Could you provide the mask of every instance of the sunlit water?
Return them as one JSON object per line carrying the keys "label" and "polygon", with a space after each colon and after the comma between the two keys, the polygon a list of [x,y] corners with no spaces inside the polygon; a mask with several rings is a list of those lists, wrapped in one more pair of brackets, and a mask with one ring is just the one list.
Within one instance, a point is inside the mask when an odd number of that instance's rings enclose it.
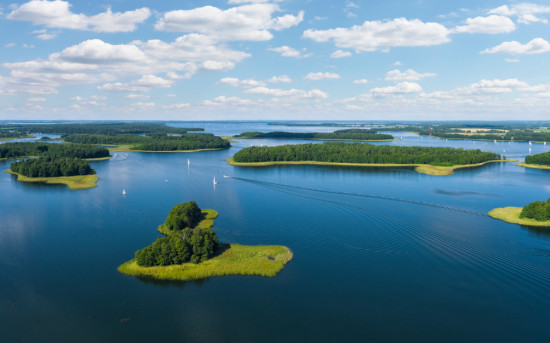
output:
{"label": "sunlit water", "polygon": [[[434,177],[403,168],[347,168],[304,166],[245,168],[229,167],[224,160],[245,146],[305,143],[297,140],[239,140],[230,150],[192,153],[117,153],[112,160],[91,163],[100,178],[97,188],[72,192],[64,186],[17,183],[12,175],[0,175],[0,342],[127,342],[171,340],[180,342],[429,341],[462,342],[466,341],[495,342],[550,341],[548,322],[550,278],[550,234],[542,230],[535,230],[491,219],[485,215],[491,208],[522,205],[550,197],[549,171],[521,168],[511,162],[458,171],[452,176]],[[222,242],[249,244],[283,244],[292,249],[295,258],[274,278],[234,276],[213,278],[199,282],[178,283],[145,281],[117,273],[117,266],[160,236],[155,230],[175,204],[194,200],[203,208],[213,208],[221,212],[214,228]],[[522,160],[532,148],[532,154],[549,150],[542,144],[444,140],[403,133],[393,134],[404,139],[384,144],[479,148]],[[184,127],[205,127],[210,132],[225,136],[247,131],[331,131],[335,128],[274,127],[259,123],[178,123]],[[2,161],[0,168],[6,170],[10,162]]]}

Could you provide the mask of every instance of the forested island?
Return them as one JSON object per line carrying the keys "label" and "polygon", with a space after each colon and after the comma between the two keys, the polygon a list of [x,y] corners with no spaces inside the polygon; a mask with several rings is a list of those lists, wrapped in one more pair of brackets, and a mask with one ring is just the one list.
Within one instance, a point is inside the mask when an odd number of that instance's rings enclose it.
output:
{"label": "forested island", "polygon": [[285,246],[246,246],[235,244],[220,244],[216,235],[212,229],[215,219],[219,214],[213,210],[201,210],[195,202],[178,204],[171,210],[164,224],[157,229],[167,236],[156,239],[152,245],[136,251],[135,258],[119,266],[119,272],[140,277],[168,280],[189,280],[205,278],[213,276],[234,275],[250,275],[275,276],[292,257],[292,252]]}
{"label": "forested island", "polygon": [[168,126],[161,123],[119,122],[103,122],[95,123],[67,123],[45,124],[12,124],[0,126],[0,131],[10,131],[11,133],[26,134],[33,134],[37,133],[66,135],[75,134],[101,134],[108,135],[129,134],[152,135],[182,134],[191,131],[205,131],[201,128],[181,128]]}
{"label": "forested island", "polygon": [[489,215],[494,218],[499,219],[511,223],[529,226],[550,227],[550,198],[546,201],[535,201],[523,207],[514,207],[496,208],[489,212]]}
{"label": "forested island", "polygon": [[379,145],[375,145],[364,143],[351,143],[327,142],[319,144],[311,144],[289,145],[270,147],[251,147],[245,148],[236,153],[229,161],[230,164],[240,166],[263,166],[277,164],[305,164],[355,166],[372,166],[376,167],[391,166],[404,167],[402,166],[416,167],[415,171],[432,175],[452,175],[454,169],[468,167],[479,166],[487,163],[507,160],[498,154],[476,150],[471,150],[437,147],[414,147]]}
{"label": "forested island", "polygon": [[530,168],[543,169],[550,169],[550,152],[545,152],[547,153],[542,153],[533,155],[529,155],[525,157],[525,161],[524,163],[520,163],[517,165]]}
{"label": "forested island", "polygon": [[14,143],[8,143],[0,144],[0,159],[12,159],[24,157],[44,157],[55,158],[62,157],[86,159],[101,159],[110,157],[108,149],[88,144],[57,144],[38,142],[18,142]]}
{"label": "forested island", "polygon": [[286,139],[302,139],[325,140],[340,140],[363,141],[381,141],[394,140],[394,136],[387,134],[379,134],[376,130],[356,129],[343,129],[341,130],[337,130],[331,133],[323,133],[317,132],[307,133],[285,132],[278,131],[265,133],[259,132],[244,132],[239,135],[233,136],[236,138],[253,138]]}

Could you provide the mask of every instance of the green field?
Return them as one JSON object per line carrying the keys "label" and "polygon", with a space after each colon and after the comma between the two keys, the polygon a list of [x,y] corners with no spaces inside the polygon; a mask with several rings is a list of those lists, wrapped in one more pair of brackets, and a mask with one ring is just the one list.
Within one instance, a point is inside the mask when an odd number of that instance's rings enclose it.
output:
{"label": "green field", "polygon": [[533,219],[523,218],[519,218],[520,215],[523,208],[521,207],[507,207],[503,208],[496,208],[492,210],[488,213],[490,217],[497,219],[502,220],[509,223],[518,224],[527,226],[546,227],[550,227],[550,221],[538,221]]}

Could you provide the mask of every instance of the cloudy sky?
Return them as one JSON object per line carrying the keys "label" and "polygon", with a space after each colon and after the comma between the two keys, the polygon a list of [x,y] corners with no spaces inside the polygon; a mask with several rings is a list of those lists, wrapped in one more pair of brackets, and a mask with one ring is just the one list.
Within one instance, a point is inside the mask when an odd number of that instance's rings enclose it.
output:
{"label": "cloudy sky", "polygon": [[33,0],[28,2],[2,2],[0,8],[0,119],[130,119],[201,120],[226,119],[346,119],[355,120],[392,119],[412,120],[497,119],[550,119],[550,1],[517,2],[464,0],[459,3],[436,0],[337,1],[321,0],[291,0],[159,1],[131,0],[91,1]]}

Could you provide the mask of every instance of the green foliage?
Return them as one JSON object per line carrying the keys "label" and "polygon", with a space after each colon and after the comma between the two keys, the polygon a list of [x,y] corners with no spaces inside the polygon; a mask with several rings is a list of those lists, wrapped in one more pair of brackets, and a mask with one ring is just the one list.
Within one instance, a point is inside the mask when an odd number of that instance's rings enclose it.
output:
{"label": "green foliage", "polygon": [[539,201],[535,201],[525,206],[522,210],[520,214],[519,218],[526,218],[533,219],[539,221],[546,221],[550,220],[550,198],[545,202]]}
{"label": "green foliage", "polygon": [[25,156],[34,156],[54,158],[64,157],[65,158],[79,158],[83,159],[108,157],[109,153],[108,149],[91,145],[79,144],[66,144],[44,143],[6,143],[0,145],[0,158],[15,158]]}
{"label": "green foliage", "polygon": [[14,172],[29,177],[54,177],[69,176],[94,174],[96,172],[91,169],[87,161],[77,158],[55,158],[45,157],[47,158],[31,159],[20,162],[15,162],[11,164],[10,169]]}
{"label": "green foliage", "polygon": [[171,231],[182,230],[189,227],[195,227],[199,223],[202,218],[202,214],[201,210],[198,206],[195,201],[189,201],[191,202],[179,204],[173,207],[168,216],[166,220],[164,225],[167,230]]}
{"label": "green foliage", "polygon": [[235,162],[265,162],[288,161],[313,161],[335,163],[363,163],[386,164],[428,164],[436,166],[464,165],[481,163],[492,160],[497,160],[502,157],[498,154],[476,150],[470,150],[436,147],[407,147],[383,145],[378,146],[364,143],[350,143],[331,142],[319,144],[288,145],[272,147],[251,147],[243,149],[236,153],[233,158]]}
{"label": "green foliage", "polygon": [[550,166],[550,151],[545,153],[538,154],[526,156],[525,161],[525,163],[530,164],[534,164],[541,165]]}
{"label": "green foliage", "polygon": [[235,137],[252,138],[270,138],[275,139],[279,138],[284,139],[317,139],[324,140],[322,139],[331,140],[390,140],[394,138],[393,136],[386,134],[378,134],[375,130],[355,129],[341,129],[343,130],[338,130],[331,133],[317,133],[319,132],[307,133],[281,132],[270,132],[266,133],[256,132],[245,132]]}
{"label": "green foliage", "polygon": [[160,134],[181,134],[190,131],[202,131],[205,129],[199,128],[180,128],[172,127],[159,123],[130,123],[108,122],[106,123],[84,123],[78,124],[72,123],[62,124],[10,124],[9,129],[12,131],[16,131],[24,133],[39,133],[62,134],[103,134],[107,135],[128,134],[145,134],[149,135]]}

